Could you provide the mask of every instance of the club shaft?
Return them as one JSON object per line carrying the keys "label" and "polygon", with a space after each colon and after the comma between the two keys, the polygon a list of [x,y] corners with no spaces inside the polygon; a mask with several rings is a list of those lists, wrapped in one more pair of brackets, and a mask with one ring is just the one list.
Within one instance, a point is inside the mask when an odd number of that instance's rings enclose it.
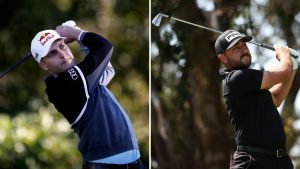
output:
{"label": "club shaft", "polygon": [[[220,34],[224,33],[223,32],[207,27],[193,23],[177,18],[171,16],[165,15],[167,14],[162,14],[162,16],[167,18],[170,19],[171,19],[184,23],[197,27],[210,31]],[[254,44],[261,47],[275,51],[275,49],[271,46],[255,42],[251,41],[248,43]]]}
{"label": "club shaft", "polygon": [[190,22],[180,19],[166,15],[165,16],[171,19],[173,19],[177,21],[185,23],[193,26],[208,30],[214,32],[219,33],[219,34],[223,33],[223,32],[210,28],[196,24]]}
{"label": "club shaft", "polygon": [[9,72],[20,64],[26,60],[31,57],[31,53],[28,53],[27,55],[23,57],[17,62],[12,66],[8,68],[0,74],[0,78],[7,74]]}
{"label": "club shaft", "polygon": [[275,51],[275,50],[276,49],[271,46],[259,43],[254,42],[252,41],[247,42],[253,44],[254,44],[261,47]]}

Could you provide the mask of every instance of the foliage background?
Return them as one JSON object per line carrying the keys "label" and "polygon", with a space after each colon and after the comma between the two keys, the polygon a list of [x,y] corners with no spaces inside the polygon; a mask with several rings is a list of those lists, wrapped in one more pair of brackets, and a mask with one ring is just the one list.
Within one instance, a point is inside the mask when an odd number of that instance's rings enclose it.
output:
{"label": "foliage background", "polygon": [[[0,12],[1,16],[0,25],[0,70],[3,71],[17,61],[29,51],[31,40],[37,32],[46,29],[54,29],[58,25],[68,20],[75,20],[82,29],[99,33],[112,41],[114,48],[112,63],[116,70],[116,74],[109,87],[127,111],[132,121],[139,139],[143,163],[148,164],[149,129],[148,100],[149,58],[148,39],[149,26],[148,22],[149,2],[136,0],[129,1],[113,0],[46,0],[42,1],[32,0],[20,1],[0,0]],[[0,79],[0,168],[6,169],[10,168],[35,169],[44,168],[42,169],[53,168],[62,169],[69,168],[80,169],[82,163],[77,147],[78,139],[71,129],[66,121],[47,100],[43,78],[48,75],[40,70],[34,59],[31,58]],[[82,58],[77,44],[70,44],[78,61]]]}
{"label": "foliage background", "polygon": [[[214,43],[218,34],[164,18],[160,27],[151,26],[151,133],[151,150],[152,168],[167,169],[180,169],[184,168],[195,169],[203,168],[208,169],[220,169],[229,168],[230,155],[235,151],[232,127],[225,108],[222,95],[221,80],[217,70],[222,67],[214,52]],[[162,13],[222,31],[229,29],[234,29],[253,36],[255,41],[271,45],[276,43],[287,44],[290,48],[300,49],[300,1],[289,0],[285,1],[272,0],[192,0],[188,1],[180,0],[151,0],[151,18],[153,19],[158,13]],[[281,115],[287,136],[287,146],[296,168],[300,168],[299,127],[299,103],[297,96],[300,84],[298,72],[289,95],[280,109]],[[274,52],[248,44],[253,57],[253,66],[257,69],[263,69],[274,64]]]}

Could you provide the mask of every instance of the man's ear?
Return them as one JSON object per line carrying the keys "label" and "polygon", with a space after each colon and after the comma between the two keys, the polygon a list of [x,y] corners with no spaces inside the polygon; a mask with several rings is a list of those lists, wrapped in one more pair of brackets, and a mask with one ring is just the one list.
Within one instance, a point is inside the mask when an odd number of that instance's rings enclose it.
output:
{"label": "man's ear", "polygon": [[221,54],[219,54],[218,57],[220,60],[224,65],[227,64],[228,60],[226,56],[227,55]]}
{"label": "man's ear", "polygon": [[39,64],[38,62],[39,67],[43,70],[46,71],[48,71],[48,67],[47,66],[42,60]]}

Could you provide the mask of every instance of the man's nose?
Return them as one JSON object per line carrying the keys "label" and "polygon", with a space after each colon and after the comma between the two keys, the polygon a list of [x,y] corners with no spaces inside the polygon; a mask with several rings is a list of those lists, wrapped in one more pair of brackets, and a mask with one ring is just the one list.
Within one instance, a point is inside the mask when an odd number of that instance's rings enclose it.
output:
{"label": "man's nose", "polygon": [[243,53],[250,53],[247,51],[249,51],[246,45],[245,46],[244,45],[242,49]]}
{"label": "man's nose", "polygon": [[62,50],[58,49],[57,52],[59,58],[64,58],[65,56],[64,52]]}

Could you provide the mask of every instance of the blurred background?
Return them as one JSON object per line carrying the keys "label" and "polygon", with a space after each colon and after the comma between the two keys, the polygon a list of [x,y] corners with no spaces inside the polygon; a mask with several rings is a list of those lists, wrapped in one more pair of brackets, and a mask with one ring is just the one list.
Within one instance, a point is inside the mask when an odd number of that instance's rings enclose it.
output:
{"label": "blurred background", "polygon": [[[108,38],[114,44],[114,50],[112,61],[116,74],[109,87],[128,113],[133,123],[140,144],[142,161],[148,166],[149,150],[149,80],[149,2],[136,0],[127,1],[117,0],[46,0],[42,1],[30,0],[22,1],[0,0],[0,13],[1,17],[0,24],[0,71],[3,71],[29,52],[31,41],[37,32],[46,29],[52,29],[68,20],[74,20],[83,29],[95,32]],[[0,169],[81,169],[82,161],[77,150],[78,139],[66,121],[48,101],[43,80],[48,74],[40,70],[34,59],[30,58],[0,79]],[[78,61],[82,59],[78,44],[74,43],[71,47]]]}
{"label": "blurred background", "polygon": [[[214,51],[214,43],[218,34],[182,23],[163,18],[161,27],[151,26],[151,127],[151,162],[152,168],[165,169],[180,169],[184,168],[195,169],[224,169],[229,168],[230,155],[234,152],[235,146],[232,127],[223,101],[221,83],[218,71],[221,67]],[[300,49],[300,1],[290,0],[283,1],[277,0],[240,0],[184,0],[151,0],[151,20],[159,13],[162,13],[222,31],[233,29],[254,36],[254,41],[271,45],[276,43],[287,44],[290,48]],[[293,85],[286,100],[279,109],[284,124],[287,137],[287,147],[296,169],[300,169],[300,144],[299,140],[300,128],[300,108],[299,96],[300,76],[298,72]],[[276,64],[275,52],[248,44],[253,57],[253,68],[262,69]]]}

